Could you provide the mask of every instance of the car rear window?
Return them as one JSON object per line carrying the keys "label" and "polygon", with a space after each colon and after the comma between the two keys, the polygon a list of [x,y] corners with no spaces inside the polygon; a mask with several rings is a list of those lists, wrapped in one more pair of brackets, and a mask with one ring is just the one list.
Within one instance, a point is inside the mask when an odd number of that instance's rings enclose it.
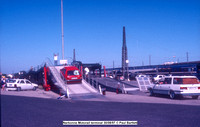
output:
{"label": "car rear window", "polygon": [[174,79],[173,83],[176,84],[199,84],[199,82],[197,78],[174,78]]}
{"label": "car rear window", "polygon": [[8,84],[9,83],[15,83],[17,81],[15,80],[9,80]]}

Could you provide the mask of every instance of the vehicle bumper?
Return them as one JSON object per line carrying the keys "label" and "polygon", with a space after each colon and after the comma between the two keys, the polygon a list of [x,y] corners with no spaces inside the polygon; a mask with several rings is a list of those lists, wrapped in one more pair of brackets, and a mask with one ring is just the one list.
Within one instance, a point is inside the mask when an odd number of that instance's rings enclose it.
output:
{"label": "vehicle bumper", "polygon": [[82,81],[82,79],[75,79],[73,80],[67,80],[67,83],[70,83],[68,84],[73,83],[81,83]]}
{"label": "vehicle bumper", "polygon": [[186,93],[178,92],[176,93],[176,92],[174,93],[180,95],[185,96],[191,96],[200,95],[200,93]]}
{"label": "vehicle bumper", "polygon": [[17,90],[17,88],[15,87],[6,87],[7,90]]}

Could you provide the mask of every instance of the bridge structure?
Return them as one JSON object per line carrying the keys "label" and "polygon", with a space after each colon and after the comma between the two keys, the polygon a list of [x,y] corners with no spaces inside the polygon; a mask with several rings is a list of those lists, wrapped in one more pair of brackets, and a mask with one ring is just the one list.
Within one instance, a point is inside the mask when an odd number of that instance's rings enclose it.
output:
{"label": "bridge structure", "polygon": [[[152,76],[160,74],[161,75],[190,75],[197,76],[200,80],[200,61],[192,61],[190,62],[185,62],[169,64],[157,65],[138,66],[130,67],[128,68],[129,72],[129,76],[132,75],[137,76],[135,75],[141,74],[152,75]],[[122,75],[122,68],[118,67],[120,68],[106,68],[106,73],[107,71],[108,75],[114,75],[112,74],[118,75]]]}

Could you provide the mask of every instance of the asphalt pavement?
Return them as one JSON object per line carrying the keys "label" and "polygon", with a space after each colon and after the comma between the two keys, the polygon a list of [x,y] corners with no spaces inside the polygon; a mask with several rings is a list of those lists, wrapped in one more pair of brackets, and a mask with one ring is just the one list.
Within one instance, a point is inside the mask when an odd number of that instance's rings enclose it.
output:
{"label": "asphalt pavement", "polygon": [[74,120],[80,121],[83,120],[108,121],[118,120],[123,120],[138,121],[138,126],[158,127],[162,126],[163,127],[175,126],[180,127],[200,127],[200,106],[192,105],[166,104],[150,103],[128,102],[130,103],[125,102],[91,101],[84,101],[67,99],[65,100],[61,100],[46,98],[39,98],[18,96],[6,95],[1,95],[1,126],[4,127],[63,127],[63,121]]}

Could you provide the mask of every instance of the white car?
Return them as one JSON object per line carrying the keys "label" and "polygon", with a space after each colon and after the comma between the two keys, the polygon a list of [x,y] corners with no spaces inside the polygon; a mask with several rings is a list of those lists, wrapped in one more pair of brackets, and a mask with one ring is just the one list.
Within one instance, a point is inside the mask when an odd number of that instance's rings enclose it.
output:
{"label": "white car", "polygon": [[6,84],[6,89],[9,90],[15,90],[19,91],[24,90],[36,90],[38,87],[38,85],[30,82],[29,80],[25,79],[12,79],[7,83]]}
{"label": "white car", "polygon": [[135,76],[137,77],[147,77],[147,75],[145,75],[140,74],[140,75]]}
{"label": "white car", "polygon": [[160,84],[154,84],[149,86],[148,89],[149,91],[151,96],[155,94],[164,94],[169,95],[171,99],[174,99],[177,95],[186,96],[192,96],[193,99],[198,99],[198,97],[200,94],[200,83],[196,76],[166,76],[163,82],[160,82]]}
{"label": "white car", "polygon": [[163,81],[165,79],[165,75],[156,75],[158,76],[154,77],[154,81],[156,82]]}

